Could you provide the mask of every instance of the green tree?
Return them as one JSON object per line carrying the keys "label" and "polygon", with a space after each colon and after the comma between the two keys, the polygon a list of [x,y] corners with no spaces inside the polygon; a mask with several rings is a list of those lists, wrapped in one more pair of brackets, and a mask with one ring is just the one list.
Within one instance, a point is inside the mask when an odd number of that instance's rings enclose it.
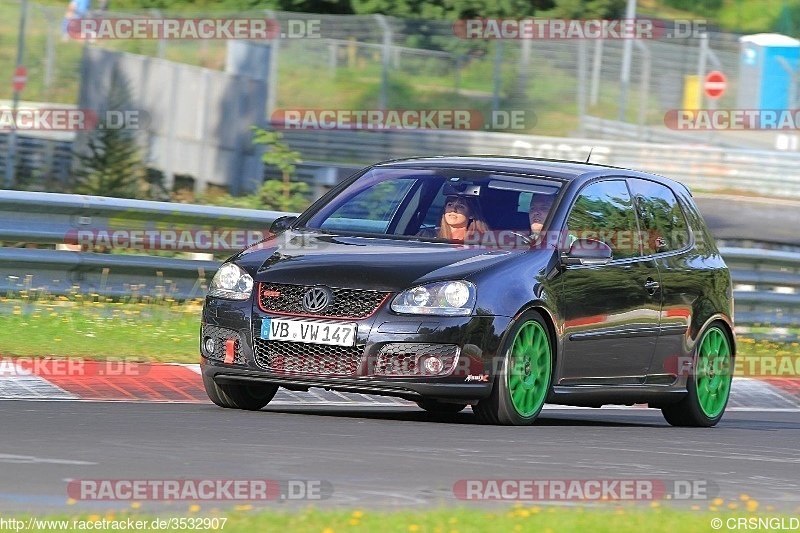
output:
{"label": "green tree", "polygon": [[99,118],[97,126],[87,134],[85,147],[75,154],[77,164],[73,174],[73,189],[75,193],[128,198],[149,197],[149,186],[146,180],[146,169],[136,135],[136,131],[124,125],[110,124],[105,120],[116,112],[124,113],[130,109],[131,96],[128,82],[116,66],[112,70],[108,96],[105,108],[98,112]]}
{"label": "green tree", "polygon": [[231,207],[253,209],[260,209],[291,212],[302,212],[309,204],[308,195],[310,191],[308,184],[301,182],[290,182],[290,193],[288,197],[283,195],[283,183],[278,180],[266,180],[255,193],[238,197],[227,194],[204,194],[198,199],[199,203]]}
{"label": "green tree", "polygon": [[276,166],[281,171],[282,180],[266,180],[254,194],[237,197],[226,194],[213,196],[207,194],[200,198],[200,202],[229,207],[234,207],[295,212],[303,211],[309,204],[310,187],[304,182],[291,181],[292,174],[296,171],[296,164],[302,161],[300,152],[291,150],[287,143],[281,141],[282,133],[275,131],[269,131],[253,126],[254,138],[253,143],[267,145],[268,149],[262,156],[262,160],[265,164]]}
{"label": "green tree", "polygon": [[580,19],[601,18],[606,19],[623,17],[625,12],[626,0],[555,0],[553,8],[543,12],[539,15],[547,17],[570,19]]}
{"label": "green tree", "polygon": [[519,18],[533,16],[541,10],[553,8],[558,0],[498,0],[488,3],[483,0],[351,0],[351,4],[355,13],[362,14],[379,13],[398,17],[439,20],[454,20],[466,18],[485,17],[507,17]]}
{"label": "green tree", "polygon": [[296,171],[296,164],[302,162],[301,155],[298,151],[292,151],[288,145],[280,140],[283,136],[279,131],[270,131],[254,126],[251,128],[255,134],[253,143],[266,145],[268,148],[261,158],[264,163],[278,167],[282,174],[283,185],[282,194],[287,199],[291,193],[291,175]]}

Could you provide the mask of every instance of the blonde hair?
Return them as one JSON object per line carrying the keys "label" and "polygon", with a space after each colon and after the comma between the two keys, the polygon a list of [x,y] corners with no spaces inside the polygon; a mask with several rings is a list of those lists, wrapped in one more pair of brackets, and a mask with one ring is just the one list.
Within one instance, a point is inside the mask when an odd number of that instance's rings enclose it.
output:
{"label": "blonde hair", "polygon": [[[476,234],[481,234],[490,231],[486,222],[479,204],[476,198],[471,196],[461,197],[451,195],[446,198],[462,198],[469,211],[468,219],[468,224],[466,230],[465,235]],[[450,226],[446,221],[445,215],[447,211],[443,210],[441,221],[439,230],[437,234],[437,238],[451,239],[452,236]]]}

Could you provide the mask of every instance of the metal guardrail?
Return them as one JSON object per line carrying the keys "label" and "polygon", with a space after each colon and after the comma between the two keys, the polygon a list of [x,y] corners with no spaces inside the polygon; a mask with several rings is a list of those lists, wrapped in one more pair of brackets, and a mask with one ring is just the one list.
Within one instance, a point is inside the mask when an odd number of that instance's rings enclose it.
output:
{"label": "metal guardrail", "polygon": [[[179,253],[187,258],[167,257],[140,254],[83,252],[66,245],[80,236],[79,232],[94,236],[119,232],[127,237],[118,240],[124,245],[136,249],[139,243],[131,240],[136,234],[173,232],[194,239],[199,232],[225,237],[215,241],[203,239],[209,250],[198,247],[200,240],[189,246],[193,254],[199,252],[232,253],[260,239],[275,219],[286,214],[279,212],[77,195],[12,191],[0,191],[0,288],[0,292],[43,291],[52,294],[67,294],[78,291],[113,296],[131,295],[170,296],[183,299],[203,296],[208,282],[220,263],[208,253],[193,256],[189,253]],[[29,243],[57,245],[61,250],[18,247]],[[234,230],[239,232],[234,240],[229,237]]]}
{"label": "metal guardrail", "polygon": [[266,230],[275,219],[287,213],[200,205],[54,193],[45,193],[2,190],[0,194],[0,241],[16,241],[30,243],[62,244],[69,233],[77,230],[92,231],[119,228],[134,229],[186,227],[192,229],[204,228],[209,229]]}
{"label": "metal guardrail", "polygon": [[735,312],[736,322],[744,324],[768,324],[782,326],[800,326],[800,253],[776,250],[726,247],[720,250],[729,267],[734,284]]}
{"label": "metal guardrail", "polygon": [[[144,295],[167,296],[180,299],[204,296],[207,284],[220,263],[207,256],[200,260],[142,255],[115,254],[13,247],[7,245],[20,243],[63,244],[66,235],[79,228],[86,230],[136,227],[203,228],[267,229],[273,220],[287,213],[86,196],[8,191],[0,191],[0,251],[0,292],[17,293],[21,290],[40,290],[52,294],[66,294],[77,291],[112,296]],[[736,321],[741,324],[759,323],[786,326],[800,326],[800,253],[749,248],[728,247],[720,249],[730,268],[734,282]]]}

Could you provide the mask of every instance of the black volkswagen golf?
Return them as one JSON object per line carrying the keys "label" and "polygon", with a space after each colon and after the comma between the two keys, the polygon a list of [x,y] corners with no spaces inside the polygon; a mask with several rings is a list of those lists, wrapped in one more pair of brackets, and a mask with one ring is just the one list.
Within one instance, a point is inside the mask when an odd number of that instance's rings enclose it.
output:
{"label": "black volkswagen golf", "polygon": [[312,387],[406,398],[433,413],[455,413],[470,405],[479,419],[492,424],[532,424],[545,403],[598,407],[607,404],[642,404],[661,409],[670,425],[713,426],[721,419],[729,397],[735,347],[732,288],[729,272],[687,188],[671,179],[635,171],[589,164],[520,158],[464,156],[395,160],[372,165],[338,185],[298,217],[275,220],[270,238],[231,257],[214,276],[204,305],[201,330],[202,378],[211,401],[223,407],[256,410],[268,404],[279,387],[302,392]]}

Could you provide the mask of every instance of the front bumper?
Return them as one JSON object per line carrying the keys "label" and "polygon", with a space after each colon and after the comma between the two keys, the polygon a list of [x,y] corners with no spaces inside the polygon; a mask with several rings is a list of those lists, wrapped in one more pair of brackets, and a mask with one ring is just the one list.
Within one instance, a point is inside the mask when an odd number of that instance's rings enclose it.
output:
{"label": "front bumper", "polygon": [[[414,400],[423,398],[474,401],[487,397],[491,392],[495,356],[502,336],[511,322],[511,318],[499,316],[443,317],[407,317],[382,310],[371,317],[357,322],[356,346],[345,356],[336,351],[320,350],[320,346],[291,342],[282,342],[283,348],[291,344],[291,353],[268,358],[264,354],[264,340],[260,339],[261,321],[265,318],[294,318],[273,315],[232,302],[207,302],[203,314],[203,326],[201,330],[201,364],[203,374],[218,383],[254,383],[275,384],[291,390],[306,390],[315,387],[338,391],[394,396]],[[421,368],[425,355],[397,367],[387,363],[405,345],[418,350],[428,346],[435,353],[455,352],[455,358],[444,358],[445,364],[440,372],[431,374]],[[202,343],[209,331],[224,341],[225,337],[234,338],[226,352],[207,353]],[[298,365],[295,360],[290,364],[290,358],[321,357],[325,364],[315,366],[315,362]],[[339,358],[348,356],[358,360],[343,366]],[[409,354],[399,354],[402,361]]]}
{"label": "front bumper", "polygon": [[244,383],[274,384],[295,391],[306,391],[311,388],[321,388],[333,391],[391,396],[417,401],[423,398],[458,401],[469,403],[487,397],[491,392],[491,382],[475,383],[452,383],[433,378],[423,381],[402,381],[395,379],[379,379],[345,378],[303,375],[278,375],[265,372],[256,372],[248,370],[230,368],[204,361],[201,372],[219,384]]}

